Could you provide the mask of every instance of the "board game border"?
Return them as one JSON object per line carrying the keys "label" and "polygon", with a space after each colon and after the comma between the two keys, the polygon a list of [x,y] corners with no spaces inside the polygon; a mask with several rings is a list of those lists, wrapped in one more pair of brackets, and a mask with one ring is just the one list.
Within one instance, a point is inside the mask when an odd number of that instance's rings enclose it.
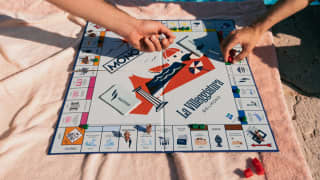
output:
{"label": "board game border", "polygon": [[[69,92],[72,80],[73,80],[74,72],[72,72],[70,77],[69,80],[66,92],[64,96],[63,104],[62,105],[59,113],[58,120],[56,124],[54,129],[54,133],[51,139],[49,140],[51,141],[48,150],[48,155],[52,155],[81,154],[94,154],[98,153],[100,154],[117,153],[115,154],[122,153],[130,153],[134,154],[139,153],[139,154],[144,153],[179,153],[191,153],[208,152],[212,153],[219,152],[254,152],[280,152],[278,145],[276,140],[267,114],[257,86],[256,84],[255,77],[254,77],[249,63],[247,57],[245,59],[249,68],[252,79],[253,79],[254,85],[257,91],[257,94],[261,103],[264,114],[265,114],[266,120],[268,122],[268,126],[272,135],[272,136],[276,149],[270,150],[202,150],[204,151],[199,150],[195,151],[191,150],[185,151],[178,151],[180,150],[174,151],[142,151],[138,151],[104,152],[69,152],[57,153],[53,153],[52,150],[59,125],[64,107],[67,99],[67,96]],[[194,20],[205,21],[211,20],[218,21],[231,21],[234,29],[236,29],[235,24],[236,24],[234,19],[217,19],[213,18],[207,19],[203,18],[205,19],[171,19],[165,20],[153,19],[151,20],[160,21],[178,21],[182,20],[189,21],[196,21]],[[90,22],[88,21],[87,21],[83,31],[79,47],[77,49],[77,53],[73,61],[74,63],[72,69],[74,71],[76,66],[78,57],[79,57],[80,51],[83,45],[83,42],[86,31]]]}

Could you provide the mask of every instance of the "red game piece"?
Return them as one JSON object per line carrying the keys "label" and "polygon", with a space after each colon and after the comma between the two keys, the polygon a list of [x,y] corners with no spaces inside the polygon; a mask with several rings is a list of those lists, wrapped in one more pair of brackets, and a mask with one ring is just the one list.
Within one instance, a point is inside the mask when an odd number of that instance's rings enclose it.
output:
{"label": "red game piece", "polygon": [[246,168],[248,169],[244,170],[244,172],[243,172],[245,177],[248,178],[254,175],[253,174],[253,173],[251,169],[250,168]]}
{"label": "red game piece", "polygon": [[255,168],[256,173],[259,175],[263,175],[264,173],[264,169],[261,162],[256,158],[255,157],[252,161],[252,163]]}
{"label": "red game piece", "polygon": [[231,56],[228,57],[228,62],[231,63],[233,62],[233,57]]}
{"label": "red game piece", "polygon": [[228,62],[231,63],[233,62],[234,58],[236,55],[237,51],[235,49],[231,49],[229,52],[230,56],[228,58]]}
{"label": "red game piece", "polygon": [[237,52],[235,49],[231,49],[229,52],[230,56],[235,57]]}
{"label": "red game piece", "polygon": [[259,167],[255,167],[257,168],[255,169],[257,174],[260,175],[264,175],[264,170],[262,166],[257,166]]}

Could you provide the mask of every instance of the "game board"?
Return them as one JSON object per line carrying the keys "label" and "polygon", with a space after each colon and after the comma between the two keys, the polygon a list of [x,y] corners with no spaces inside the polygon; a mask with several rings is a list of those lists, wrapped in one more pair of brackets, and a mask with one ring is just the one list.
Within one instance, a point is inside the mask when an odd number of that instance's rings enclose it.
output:
{"label": "game board", "polygon": [[[173,31],[176,36],[175,42],[167,49],[161,52],[145,53],[133,48],[118,35],[106,29],[92,23],[88,22],[80,46],[69,85],[49,151],[49,154],[82,153],[137,152],[146,152],[150,153],[159,152],[222,152],[235,151],[239,152],[250,151],[279,151],[276,143],[250,69],[246,59],[234,64],[224,62],[219,47],[219,42],[235,28],[234,22],[230,20],[169,20],[161,22]],[[241,51],[241,46],[237,44],[232,53],[237,53]]]}

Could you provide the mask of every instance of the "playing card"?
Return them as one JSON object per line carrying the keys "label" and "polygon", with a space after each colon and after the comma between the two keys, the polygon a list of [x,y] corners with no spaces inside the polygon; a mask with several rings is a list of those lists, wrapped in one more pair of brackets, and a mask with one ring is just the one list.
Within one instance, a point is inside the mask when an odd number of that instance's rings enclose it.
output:
{"label": "playing card", "polygon": [[108,104],[116,110],[121,114],[124,115],[128,113],[137,106],[140,101],[136,98],[135,93],[129,90],[123,88],[118,85],[114,84],[116,85],[113,85],[99,97],[101,100]]}

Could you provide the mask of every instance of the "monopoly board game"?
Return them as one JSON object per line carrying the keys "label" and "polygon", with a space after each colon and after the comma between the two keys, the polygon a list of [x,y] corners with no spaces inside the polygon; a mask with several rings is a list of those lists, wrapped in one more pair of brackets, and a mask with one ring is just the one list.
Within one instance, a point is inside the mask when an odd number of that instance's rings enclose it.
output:
{"label": "monopoly board game", "polygon": [[[234,22],[230,20],[169,20],[161,22],[173,31],[176,36],[175,42],[167,49],[160,52],[147,53],[138,51],[132,47],[118,35],[88,21],[74,67],[69,85],[49,151],[49,154],[84,153],[137,152],[193,152],[264,151],[278,151],[276,143],[250,69],[246,59],[234,64],[224,62],[219,47],[219,42],[235,28]],[[239,44],[232,50],[236,53],[242,51]]]}

